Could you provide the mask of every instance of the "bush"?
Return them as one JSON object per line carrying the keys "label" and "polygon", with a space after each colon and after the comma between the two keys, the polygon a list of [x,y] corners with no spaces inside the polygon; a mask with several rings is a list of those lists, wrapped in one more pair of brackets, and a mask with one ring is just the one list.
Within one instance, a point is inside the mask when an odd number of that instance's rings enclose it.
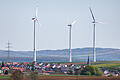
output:
{"label": "bush", "polygon": [[102,72],[97,68],[96,69],[96,76],[102,76]]}
{"label": "bush", "polygon": [[85,75],[89,75],[90,77],[91,73],[92,72],[87,71],[86,73],[85,71]]}
{"label": "bush", "polygon": [[10,77],[10,80],[23,80],[23,73],[19,70],[15,70]]}
{"label": "bush", "polygon": [[73,75],[73,71],[72,68],[70,68],[69,73],[69,75]]}
{"label": "bush", "polygon": [[3,61],[1,67],[4,67],[4,63]]}
{"label": "bush", "polygon": [[75,75],[79,75],[80,74],[80,70],[79,69],[75,69]]}
{"label": "bush", "polygon": [[5,70],[5,73],[3,74],[8,75],[8,70]]}
{"label": "bush", "polygon": [[38,73],[35,71],[30,71],[28,77],[29,80],[37,80],[38,78]]}
{"label": "bush", "polygon": [[86,66],[86,67],[82,69],[80,74],[83,75],[91,75],[102,76],[102,72],[100,71],[101,70],[96,67],[89,65]]}
{"label": "bush", "polygon": [[113,75],[109,74],[111,75],[106,76],[109,77],[113,77]]}
{"label": "bush", "polygon": [[102,71],[101,73],[100,71],[96,73],[96,76],[102,76]]}

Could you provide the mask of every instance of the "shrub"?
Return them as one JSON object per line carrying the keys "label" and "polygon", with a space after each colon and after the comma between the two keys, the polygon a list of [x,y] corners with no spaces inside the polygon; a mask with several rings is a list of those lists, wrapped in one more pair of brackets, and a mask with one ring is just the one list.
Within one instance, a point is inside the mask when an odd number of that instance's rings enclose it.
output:
{"label": "shrub", "polygon": [[86,67],[82,69],[81,74],[82,75],[86,75],[86,72],[90,72],[92,74],[90,75],[95,75],[96,74],[95,67],[94,67],[90,65],[86,66]]}
{"label": "shrub", "polygon": [[91,75],[91,72],[87,71],[86,73],[85,71],[85,75]]}
{"label": "shrub", "polygon": [[35,71],[30,71],[28,77],[29,80],[37,80],[38,78],[38,73]]}
{"label": "shrub", "polygon": [[80,70],[79,69],[75,69],[75,75],[79,75],[80,74]]}
{"label": "shrub", "polygon": [[96,73],[95,75],[98,76],[102,76],[102,73],[99,68],[95,67]]}
{"label": "shrub", "polygon": [[86,66],[86,67],[82,69],[80,74],[83,75],[91,75],[102,76],[102,73],[99,68],[89,65]]}
{"label": "shrub", "polygon": [[109,74],[111,75],[106,76],[108,77],[112,77],[114,75]]}
{"label": "shrub", "polygon": [[8,75],[8,70],[5,70],[5,73],[3,74]]}
{"label": "shrub", "polygon": [[73,71],[71,67],[69,70],[69,75],[73,75]]}
{"label": "shrub", "polygon": [[4,63],[3,61],[1,67],[4,67]]}
{"label": "shrub", "polygon": [[102,76],[102,72],[101,71],[97,71],[96,74],[96,76]]}
{"label": "shrub", "polygon": [[19,70],[15,70],[10,77],[10,80],[23,80],[23,73]]}

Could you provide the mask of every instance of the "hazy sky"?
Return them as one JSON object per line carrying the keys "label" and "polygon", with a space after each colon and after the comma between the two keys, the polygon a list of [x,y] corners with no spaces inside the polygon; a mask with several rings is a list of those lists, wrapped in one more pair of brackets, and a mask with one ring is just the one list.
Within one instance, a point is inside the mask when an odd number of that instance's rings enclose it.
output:
{"label": "hazy sky", "polygon": [[[94,14],[97,20],[102,22],[105,24],[96,24],[96,47],[111,48],[120,48],[120,0],[39,0],[39,8],[38,13],[39,19],[42,25],[41,27],[37,25],[36,27],[36,31],[37,43],[36,41],[37,50],[50,49],[63,49],[68,48],[68,28],[66,25],[72,22],[75,18],[79,16],[80,20],[72,27],[72,48],[92,47],[92,34],[93,28],[91,15],[89,10],[89,6],[91,6]],[[11,42],[12,50],[33,50],[33,26],[32,17],[34,17],[35,13],[36,0],[0,0],[0,49],[6,49],[8,40]]]}

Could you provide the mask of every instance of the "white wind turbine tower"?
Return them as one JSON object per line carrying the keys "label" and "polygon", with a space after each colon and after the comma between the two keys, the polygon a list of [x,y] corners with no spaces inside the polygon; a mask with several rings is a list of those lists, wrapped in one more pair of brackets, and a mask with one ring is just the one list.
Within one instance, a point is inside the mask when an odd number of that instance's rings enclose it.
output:
{"label": "white wind turbine tower", "polygon": [[37,16],[38,12],[38,4],[36,7],[35,17],[32,18],[32,19],[34,22],[34,45],[33,54],[34,60],[33,60],[36,65],[36,21],[39,25],[40,24],[38,18],[38,14]]}
{"label": "white wind turbine tower", "polygon": [[96,31],[96,23],[103,23],[101,22],[96,22],[96,21],[91,8],[89,8],[90,11],[92,16],[93,22],[92,21],[93,25],[93,61],[96,62],[96,46],[95,48],[96,44],[95,46],[96,42],[96,33],[95,35]]}
{"label": "white wind turbine tower", "polygon": [[66,25],[69,26],[69,62],[72,62],[72,58],[71,49],[71,36],[72,26],[78,21],[78,17],[77,19],[72,22],[73,23]]}

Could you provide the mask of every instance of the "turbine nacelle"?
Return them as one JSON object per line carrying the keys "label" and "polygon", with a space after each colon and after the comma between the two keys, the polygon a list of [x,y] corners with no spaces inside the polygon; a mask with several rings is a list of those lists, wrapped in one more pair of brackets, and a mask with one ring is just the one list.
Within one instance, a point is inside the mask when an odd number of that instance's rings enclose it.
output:
{"label": "turbine nacelle", "polygon": [[36,20],[37,19],[33,17],[32,20]]}
{"label": "turbine nacelle", "polygon": [[94,24],[98,22],[93,21],[92,23],[94,23]]}
{"label": "turbine nacelle", "polygon": [[71,26],[73,25],[69,24],[66,26],[73,27]]}
{"label": "turbine nacelle", "polygon": [[102,22],[97,22],[93,21],[92,23],[94,24],[98,23],[101,24],[105,24]]}

